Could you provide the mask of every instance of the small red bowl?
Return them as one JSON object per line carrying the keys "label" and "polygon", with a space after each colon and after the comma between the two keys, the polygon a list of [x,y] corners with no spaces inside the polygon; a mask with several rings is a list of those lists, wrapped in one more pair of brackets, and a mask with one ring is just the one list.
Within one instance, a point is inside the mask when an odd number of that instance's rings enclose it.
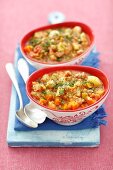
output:
{"label": "small red bowl", "polygon": [[[109,82],[106,75],[101,71],[98,69],[91,67],[83,66],[79,66],[75,65],[77,66],[64,66],[50,67],[41,69],[38,71],[36,71],[30,75],[26,84],[26,88],[27,94],[30,100],[40,109],[45,111],[47,115],[47,117],[56,122],[57,123],[64,125],[71,125],[76,124],[80,122],[93,113],[101,106],[107,97],[108,96],[109,88]],[[85,108],[81,109],[82,108],[75,110],[54,110],[40,104],[31,96],[30,91],[31,93],[32,82],[37,80],[37,79],[42,77],[45,74],[51,73],[52,72],[57,71],[60,70],[70,70],[81,71],[86,72],[90,74],[98,77],[103,83],[105,89],[105,93],[104,94],[98,101],[91,105]]]}
{"label": "small red bowl", "polygon": [[[22,39],[20,43],[20,49],[22,54],[29,63],[36,68],[50,67],[54,65],[55,66],[61,65],[62,66],[67,65],[80,64],[83,60],[84,59],[85,59],[93,48],[94,44],[94,36],[92,31],[90,27],[87,25],[83,23],[77,22],[64,22],[62,23],[54,24],[46,26],[41,27],[33,30],[26,34]],[[26,55],[24,51],[24,48],[29,39],[29,38],[33,36],[35,32],[41,31],[49,29],[54,29],[58,28],[56,29],[63,27],[67,27],[72,28],[76,26],[80,26],[85,33],[89,36],[90,40],[90,45],[85,52],[78,56],[67,62],[62,62],[54,64],[48,63],[44,63],[36,60]]]}

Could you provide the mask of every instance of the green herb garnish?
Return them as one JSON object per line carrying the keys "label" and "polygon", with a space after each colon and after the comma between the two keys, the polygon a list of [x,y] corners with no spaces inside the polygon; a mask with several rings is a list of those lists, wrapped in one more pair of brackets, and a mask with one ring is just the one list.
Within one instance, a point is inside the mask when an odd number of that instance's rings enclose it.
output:
{"label": "green herb garnish", "polygon": [[57,61],[61,62],[60,61],[62,60],[61,56],[59,59],[57,56]]}
{"label": "green herb garnish", "polygon": [[29,44],[33,46],[35,46],[41,42],[40,40],[33,37],[33,38],[30,39]]}
{"label": "green herb garnish", "polygon": [[64,94],[64,89],[63,88],[59,90],[59,94],[61,95]]}
{"label": "green herb garnish", "polygon": [[47,92],[46,91],[42,91],[42,94],[47,94]]}
{"label": "green herb garnish", "polygon": [[70,82],[69,85],[71,87],[75,86],[74,85],[74,82]]}

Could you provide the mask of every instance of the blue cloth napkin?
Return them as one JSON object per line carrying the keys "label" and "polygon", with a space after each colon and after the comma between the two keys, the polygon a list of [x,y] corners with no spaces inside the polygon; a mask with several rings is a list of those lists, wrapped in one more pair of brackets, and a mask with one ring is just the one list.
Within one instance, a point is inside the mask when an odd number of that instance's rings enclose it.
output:
{"label": "blue cloth napkin", "polygon": [[[69,126],[67,126],[59,125],[47,118],[46,119],[44,123],[39,125],[38,128],[34,129],[28,127],[23,124],[15,117],[15,124],[14,129],[18,131],[23,131],[40,130],[75,130],[86,129],[93,128],[97,127],[101,125],[105,125],[107,124],[106,120],[103,120],[103,118],[107,116],[106,112],[105,111],[104,106],[101,106],[97,111],[87,118],[85,119],[80,123],[75,125]],[[26,95],[25,85],[24,82],[17,69],[17,63],[18,59],[23,57],[20,51],[19,47],[17,47],[16,52],[15,67],[16,72],[19,85],[20,89],[22,94],[23,100],[24,105],[28,103],[29,101],[28,97]],[[94,67],[98,68],[99,66],[99,53],[95,51],[94,49],[84,61],[83,61],[82,65],[85,65]],[[35,68],[28,64],[30,69],[30,75],[33,71],[37,70]],[[17,97],[16,95],[16,109],[20,108],[19,107],[18,95]]]}

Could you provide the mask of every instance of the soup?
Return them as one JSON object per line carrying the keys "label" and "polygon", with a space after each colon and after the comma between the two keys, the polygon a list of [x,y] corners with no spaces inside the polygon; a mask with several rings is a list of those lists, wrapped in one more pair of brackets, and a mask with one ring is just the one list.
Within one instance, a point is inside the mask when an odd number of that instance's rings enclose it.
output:
{"label": "soup", "polygon": [[48,63],[52,64],[62,62],[67,62],[71,60],[76,57],[85,52],[90,45],[90,40],[88,35],[84,32],[80,26],[76,26],[73,28],[64,27],[55,29],[50,29],[42,31],[35,32],[33,36],[29,39],[24,48],[24,51],[28,57],[29,56],[32,59],[38,62]]}
{"label": "soup", "polygon": [[45,74],[40,78],[35,81],[32,82],[31,95],[38,103],[51,109],[58,110],[74,110],[87,107],[88,106],[93,104],[100,99],[103,95],[105,91],[104,86],[101,80],[97,77],[84,72],[75,71],[71,70],[66,70],[62,71],[57,71],[47,74]]}

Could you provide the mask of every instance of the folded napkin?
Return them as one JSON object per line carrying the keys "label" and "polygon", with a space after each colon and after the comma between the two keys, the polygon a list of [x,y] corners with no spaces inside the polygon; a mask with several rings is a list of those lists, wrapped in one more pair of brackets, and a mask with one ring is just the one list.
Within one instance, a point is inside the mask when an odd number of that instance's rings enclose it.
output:
{"label": "folded napkin", "polygon": [[[46,118],[45,122],[39,125],[38,128],[35,129],[31,128],[28,127],[23,124],[15,117],[15,124],[14,129],[18,131],[22,131],[39,130],[75,130],[86,129],[93,128],[97,127],[101,125],[105,125],[107,124],[106,120],[103,120],[103,118],[107,116],[107,115],[105,111],[104,106],[101,106],[99,109],[90,116],[85,119],[80,123],[75,125],[69,126],[65,126],[57,124],[49,119],[47,118]],[[16,51],[15,68],[19,85],[23,99],[23,103],[24,105],[28,103],[29,101],[28,97],[26,95],[25,85],[24,82],[17,69],[17,63],[18,59],[23,57],[20,51],[19,47],[17,47]],[[90,66],[98,68],[99,66],[99,53],[94,50],[93,50],[83,62],[82,65]],[[28,64],[30,69],[30,74],[36,70],[35,68]],[[20,108],[19,107],[18,95],[17,97],[16,95],[16,109]]]}

